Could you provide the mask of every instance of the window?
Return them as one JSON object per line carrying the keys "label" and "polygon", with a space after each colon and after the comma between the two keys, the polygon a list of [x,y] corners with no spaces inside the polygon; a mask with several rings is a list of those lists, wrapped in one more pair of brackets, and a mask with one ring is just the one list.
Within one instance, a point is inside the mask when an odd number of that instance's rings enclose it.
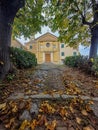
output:
{"label": "window", "polygon": [[32,49],[32,45],[30,45],[30,49]]}
{"label": "window", "polygon": [[65,55],[64,52],[61,52],[61,56],[64,56]]}
{"label": "window", "polygon": [[76,56],[78,54],[75,52],[73,52],[73,56]]}
{"label": "window", "polygon": [[61,48],[64,48],[64,44],[61,44]]}
{"label": "window", "polygon": [[50,43],[46,43],[46,47],[50,47]]}

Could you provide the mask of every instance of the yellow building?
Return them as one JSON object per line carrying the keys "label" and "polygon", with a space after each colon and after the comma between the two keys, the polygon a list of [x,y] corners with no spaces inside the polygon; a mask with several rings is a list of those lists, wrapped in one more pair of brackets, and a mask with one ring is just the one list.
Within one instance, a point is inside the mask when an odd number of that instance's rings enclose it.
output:
{"label": "yellow building", "polygon": [[43,35],[35,39],[29,40],[31,41],[25,44],[25,45],[28,51],[32,52],[33,54],[34,52],[37,58],[37,60],[39,64],[48,62],[49,64],[49,62],[53,63],[58,64],[62,63],[63,59],[67,56],[77,55],[78,53],[78,51],[70,47],[68,47],[63,43],[61,43],[59,42],[57,37],[52,34],[48,32],[49,33],[46,33]]}
{"label": "yellow building", "polygon": [[11,47],[17,47],[15,48],[25,49],[26,51],[26,47],[16,39],[12,40],[11,41]]}

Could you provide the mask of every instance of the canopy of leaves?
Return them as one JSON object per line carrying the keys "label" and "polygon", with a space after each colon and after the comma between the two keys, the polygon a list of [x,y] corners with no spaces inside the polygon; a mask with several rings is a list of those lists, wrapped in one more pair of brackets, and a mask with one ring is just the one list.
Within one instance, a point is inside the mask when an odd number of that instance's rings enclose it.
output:
{"label": "canopy of leaves", "polygon": [[81,43],[85,45],[89,45],[87,44],[90,43],[91,28],[93,24],[94,27],[95,15],[96,11],[95,9],[95,5],[97,5],[97,4],[96,0],[54,0],[26,0],[24,8],[20,9],[20,11],[18,12],[14,22],[13,29],[13,35],[16,36],[20,36],[24,35],[25,37],[29,37],[40,31],[42,26],[47,24],[52,30],[53,31],[58,31],[60,35],[59,40],[69,45],[70,46],[74,46],[76,47]]}
{"label": "canopy of leaves", "polygon": [[52,31],[54,31],[58,30],[60,35],[59,39],[64,42],[70,45],[71,46],[77,46],[80,42],[87,45],[88,44],[90,40],[89,38],[90,34],[90,30],[88,26],[84,26],[83,19],[84,17],[85,21],[89,22],[89,26],[93,19],[93,11],[94,1],[92,0],[59,0],[52,0],[48,5],[48,9],[46,6],[45,11],[47,11],[46,19],[49,24],[48,24],[51,29],[52,27]]}
{"label": "canopy of leaves", "polygon": [[44,3],[44,0],[26,0],[25,5],[26,6],[18,11],[20,12],[18,12],[14,21],[13,30],[13,36],[22,36],[22,35],[26,37],[29,37],[33,35],[39,31],[41,31],[41,27],[44,23],[44,17],[42,12]]}

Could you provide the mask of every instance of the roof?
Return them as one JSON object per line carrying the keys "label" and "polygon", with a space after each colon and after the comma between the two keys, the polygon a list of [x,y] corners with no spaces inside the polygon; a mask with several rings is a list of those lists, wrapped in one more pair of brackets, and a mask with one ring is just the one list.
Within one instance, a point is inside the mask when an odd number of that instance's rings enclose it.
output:
{"label": "roof", "polygon": [[48,32],[35,39],[37,41],[45,42],[49,42],[58,41],[58,38],[54,35]]}

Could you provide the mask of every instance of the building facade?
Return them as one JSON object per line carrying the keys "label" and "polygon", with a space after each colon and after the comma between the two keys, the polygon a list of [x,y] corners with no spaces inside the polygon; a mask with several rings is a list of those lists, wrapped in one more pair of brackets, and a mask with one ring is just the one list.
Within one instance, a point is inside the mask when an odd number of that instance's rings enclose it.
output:
{"label": "building facade", "polygon": [[33,53],[35,53],[35,54],[37,58],[38,63],[40,64],[44,63],[48,63],[61,64],[66,56],[78,55],[79,52],[77,52],[79,51],[70,47],[68,47],[63,43],[61,43],[59,42],[57,37],[50,33],[47,33],[35,39],[30,40],[30,42],[26,43],[25,46],[27,50]]}
{"label": "building facade", "polygon": [[11,47],[17,47],[15,48],[25,49],[26,51],[26,47],[20,43],[17,39],[13,39],[15,40],[11,40]]}

